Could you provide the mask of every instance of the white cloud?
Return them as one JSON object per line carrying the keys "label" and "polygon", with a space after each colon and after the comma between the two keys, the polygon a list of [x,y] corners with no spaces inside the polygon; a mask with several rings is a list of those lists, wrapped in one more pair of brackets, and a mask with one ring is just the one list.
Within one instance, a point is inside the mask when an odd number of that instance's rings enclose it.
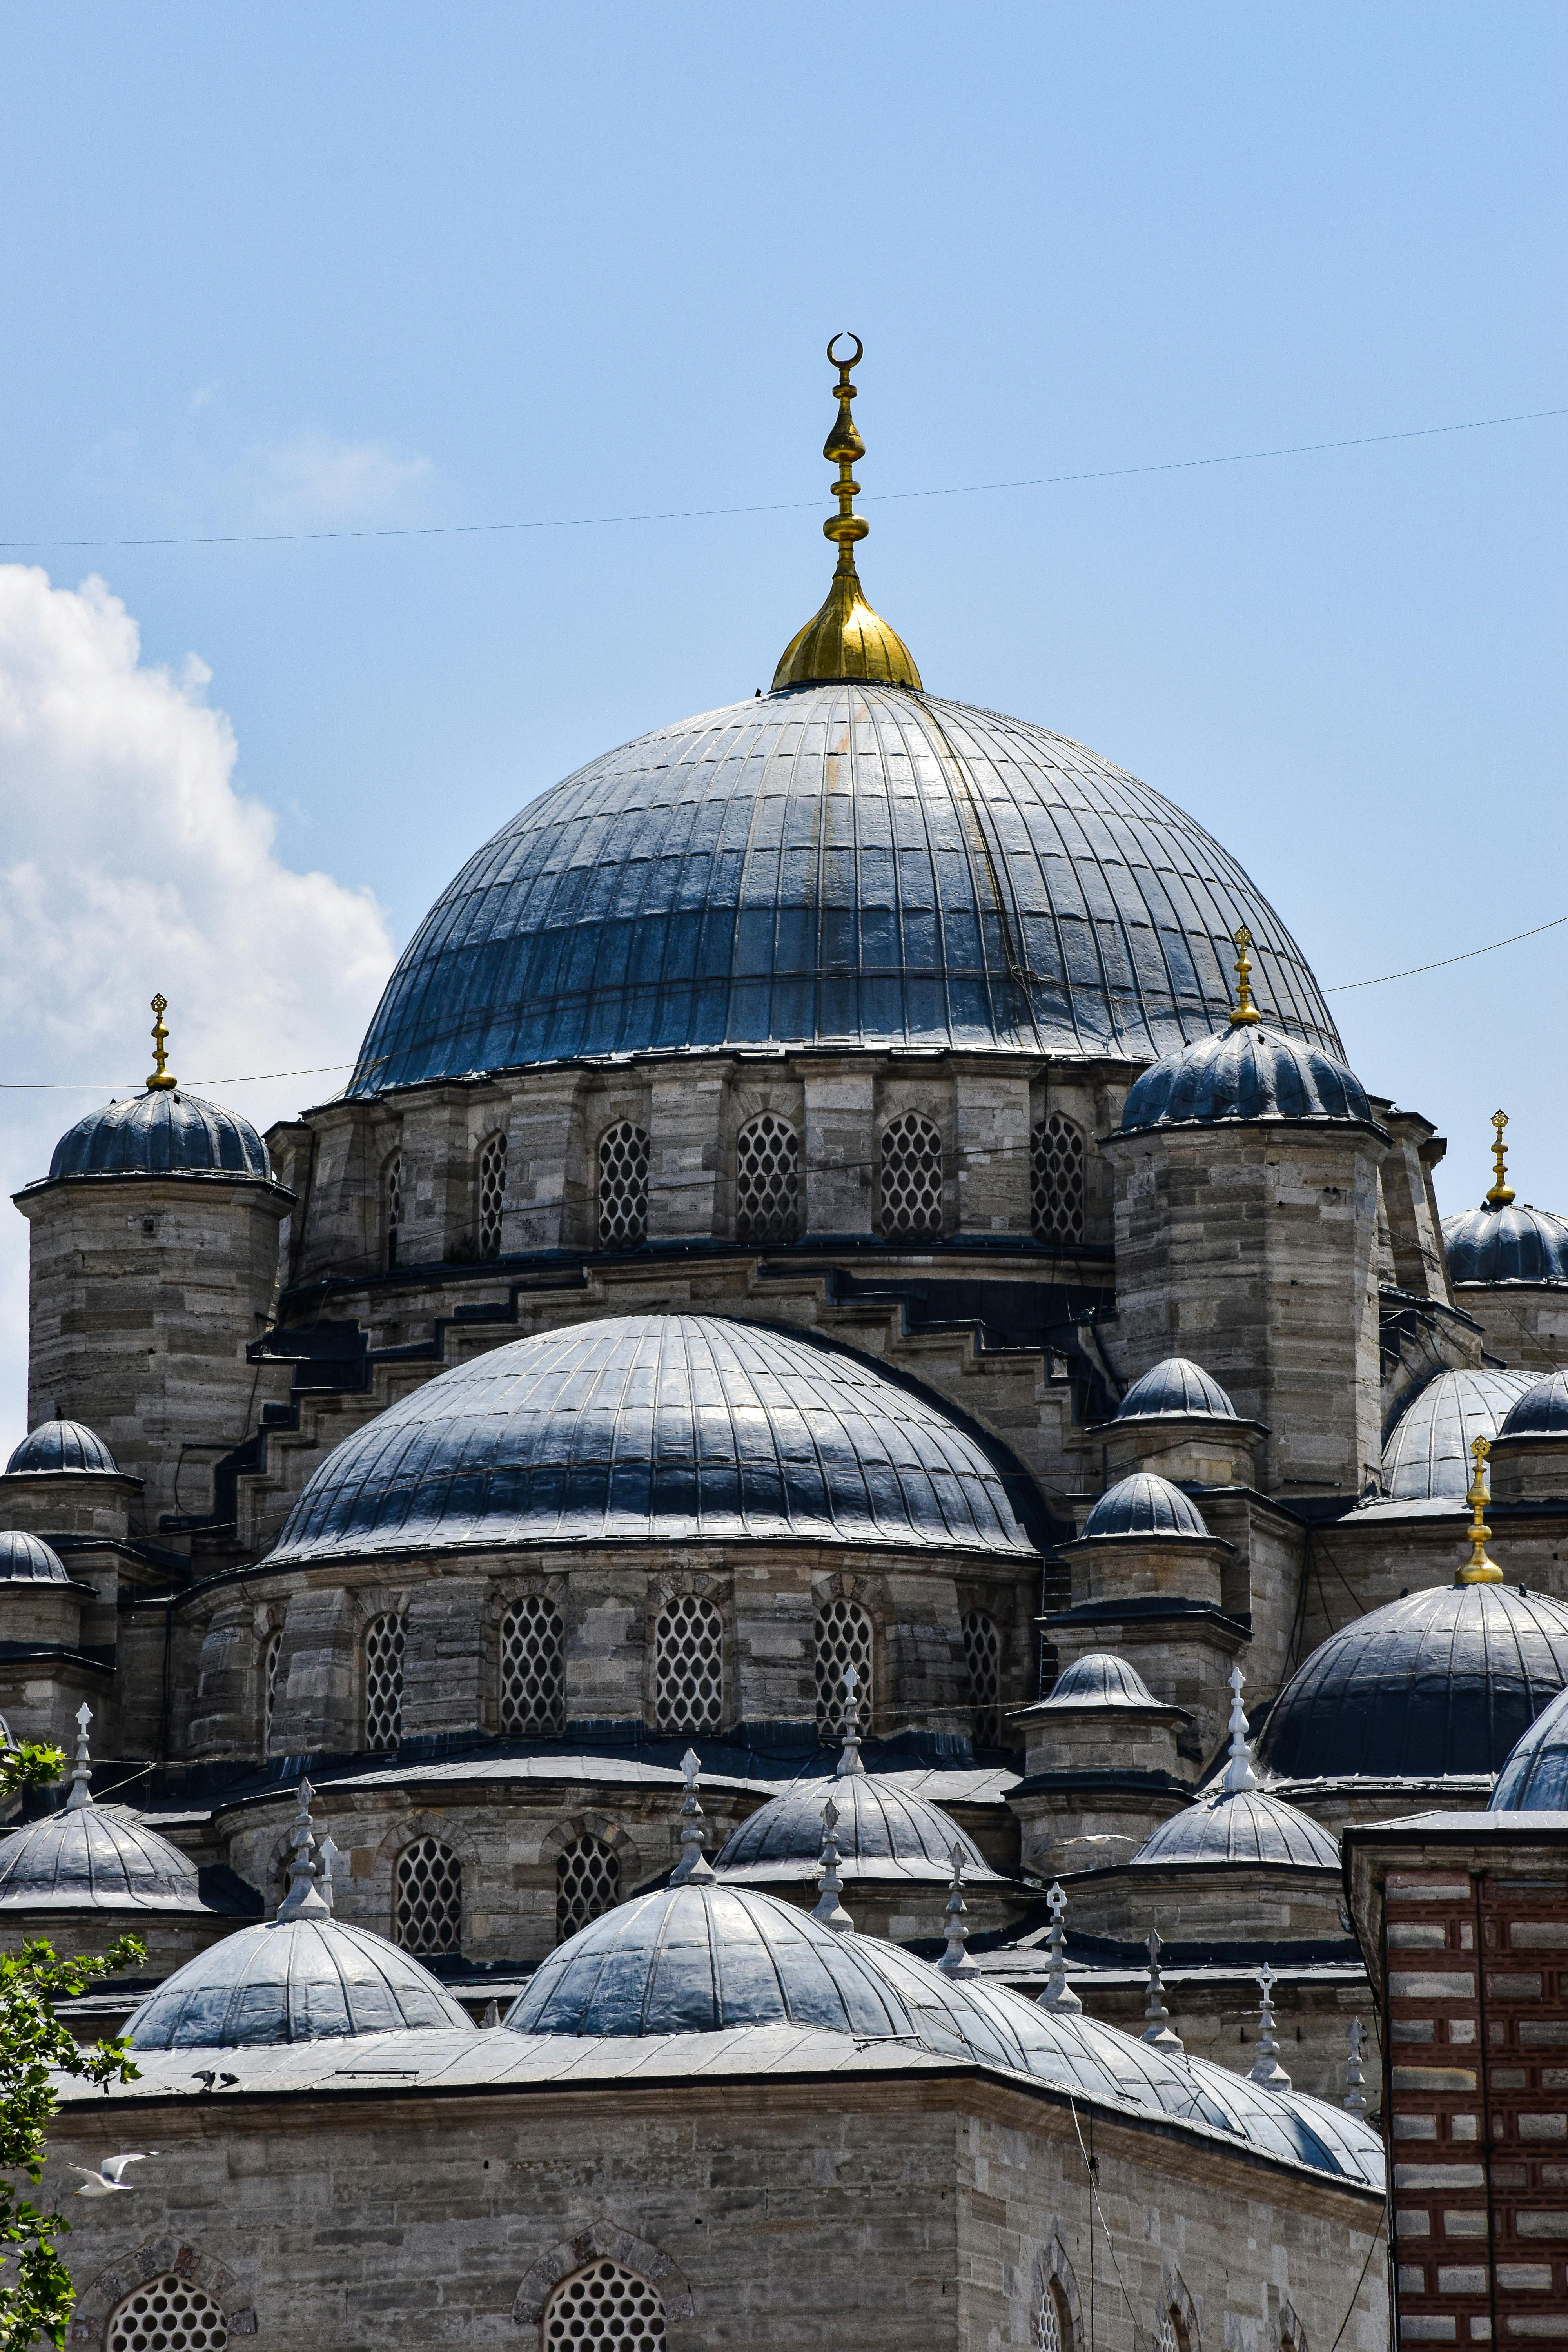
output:
{"label": "white cloud", "polygon": [[[151,1066],[148,1000],[159,990],[169,999],[173,1067],[193,1086],[205,1075],[286,1070],[337,1062],[353,1054],[393,960],[386,925],[372,897],[320,872],[292,872],[275,856],[273,814],[236,789],[237,739],[227,717],[205,700],[210,673],[192,656],[178,674],[141,662],[138,625],[100,579],[57,590],[40,568],[0,564],[0,1025],[8,1080],[103,1082],[84,1093],[7,1092],[0,1099],[0,1179],[7,1194],[47,1170],[55,1140],[93,1102],[134,1089]],[[27,1227],[7,1203],[0,1206],[0,1462],[24,1427]],[[334,1091],[342,1077],[213,1089],[261,1127]]]}
{"label": "white cloud", "polygon": [[432,471],[427,458],[402,457],[385,442],[349,442],[321,431],[304,431],[283,442],[254,447],[249,461],[256,473],[256,501],[259,516],[276,527],[366,520],[404,512],[410,495],[428,486]]}

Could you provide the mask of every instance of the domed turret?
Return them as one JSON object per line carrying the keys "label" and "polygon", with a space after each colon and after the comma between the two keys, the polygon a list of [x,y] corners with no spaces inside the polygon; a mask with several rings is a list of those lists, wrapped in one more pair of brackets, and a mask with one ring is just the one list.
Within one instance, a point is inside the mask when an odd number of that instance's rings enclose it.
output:
{"label": "domed turret", "polygon": [[1502,1769],[1489,1800],[1489,1811],[1568,1811],[1568,1691],[1567,1687],[1548,1705],[1516,1743]]}
{"label": "domed turret", "polygon": [[1435,1373],[1397,1407],[1385,1433],[1382,1461],[1382,1487],[1387,1496],[1406,1501],[1463,1498],[1470,1474],[1470,1453],[1476,1437],[1495,1437],[1508,1412],[1533,1384],[1529,1373],[1487,1369],[1447,1369]]}
{"label": "domed turret", "polygon": [[1568,1496],[1568,1374],[1559,1369],[1533,1381],[1509,1407],[1493,1444],[1491,1463],[1496,1496],[1502,1503],[1559,1501]]}
{"label": "domed turret", "polygon": [[1368,1099],[1358,1079],[1340,1059],[1312,1043],[1258,1028],[1230,1029],[1164,1055],[1139,1077],[1126,1097],[1121,1126],[1123,1133],[1179,1125],[1209,1126],[1228,1122],[1310,1121],[1373,1123]]}
{"label": "domed turret", "polygon": [[1341,1855],[1335,1839],[1306,1813],[1259,1789],[1253,1764],[1247,1717],[1242,1705],[1243,1678],[1239,1667],[1232,1668],[1231,1751],[1221,1780],[1193,1804],[1159,1825],[1131,1862],[1131,1868],[1209,1868],[1218,1866],[1288,1867],[1331,1873],[1337,1886]]}
{"label": "domed turret", "polygon": [[68,1571],[57,1552],[46,1542],[34,1535],[17,1530],[0,1530],[0,1582],[68,1582]]}
{"label": "domed turret", "polygon": [[48,1182],[107,1177],[214,1177],[271,1182],[271,1169],[265,1145],[256,1129],[240,1115],[182,1090],[178,1092],[152,1091],[107,1105],[86,1114],[58,1140],[51,1160]]}
{"label": "domed turret", "polygon": [[1101,1709],[1116,1712],[1146,1710],[1163,1715],[1181,1712],[1154,1697],[1135,1667],[1124,1659],[1108,1653],[1089,1652],[1077,1658],[1058,1675],[1048,1696],[1027,1712],[1033,1717],[1045,1708],[1056,1711]]}
{"label": "domed turret", "polygon": [[1118,1423],[1159,1415],[1209,1415],[1236,1419],[1235,1407],[1226,1391],[1199,1366],[1185,1358],[1171,1357],[1152,1368],[1129,1388],[1117,1411]]}
{"label": "domed turret", "polygon": [[121,1476],[119,1466],[109,1446],[91,1429],[76,1421],[54,1419],[40,1423],[15,1448],[6,1464],[5,1475],[64,1474]]}
{"label": "domed turret", "polygon": [[1568,1220],[1526,1204],[1492,1208],[1484,1206],[1457,1213],[1443,1219],[1442,1231],[1450,1279],[1456,1285],[1568,1284]]}
{"label": "domed turret", "polygon": [[1081,1540],[1122,1538],[1195,1538],[1210,1541],[1209,1531],[1195,1504],[1177,1486],[1159,1475],[1142,1471],[1121,1480],[1096,1501],[1084,1523]]}
{"label": "domed turret", "polygon": [[1522,1392],[1510,1407],[1501,1423],[1499,1434],[1504,1436],[1568,1436],[1568,1373],[1557,1369],[1536,1381]]}

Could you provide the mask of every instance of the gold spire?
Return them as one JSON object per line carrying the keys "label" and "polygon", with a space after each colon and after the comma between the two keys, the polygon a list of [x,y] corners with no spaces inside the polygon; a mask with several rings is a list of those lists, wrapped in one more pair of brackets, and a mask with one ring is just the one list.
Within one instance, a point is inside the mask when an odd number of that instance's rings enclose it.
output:
{"label": "gold spire", "polygon": [[1237,981],[1237,1002],[1229,1015],[1230,1025],[1234,1028],[1260,1024],[1261,1016],[1253,1002],[1249,976],[1253,967],[1247,951],[1251,943],[1251,934],[1245,923],[1232,935],[1238,952],[1235,968]]}
{"label": "gold spire", "polygon": [[166,1069],[167,1056],[166,1045],[169,1033],[163,1018],[167,1007],[166,1001],[160,992],[150,1002],[156,1019],[152,1033],[153,1042],[155,1067],[145,1082],[149,1090],[173,1090],[177,1085],[177,1078]]}
{"label": "gold spire", "polygon": [[1466,1538],[1471,1543],[1471,1558],[1456,1571],[1456,1584],[1462,1585],[1504,1581],[1503,1572],[1485,1551],[1491,1531],[1485,1522],[1484,1510],[1489,1498],[1485,1465],[1491,1448],[1489,1440],[1480,1435],[1469,1446],[1475,1461],[1475,1475],[1466,1498],[1472,1507],[1473,1518]]}
{"label": "gold spire", "polygon": [[801,684],[855,679],[921,689],[922,680],[903,640],[874,612],[862,593],[852,554],[855,543],[868,535],[869,525],[853,511],[853,501],[860,487],[852,475],[855,461],[864,455],[864,446],[854,424],[850,404],[858,394],[849,373],[861,359],[864,346],[856,335],[852,357],[841,361],[835,357],[836,334],[827,346],[827,359],[838,371],[838,416],[824,446],[824,457],[837,464],[838,513],[823,523],[824,533],[838,546],[838,560],[827,596],[821,608],[788,645],[773,678],[773,690]]}
{"label": "gold spire", "polygon": [[1507,1148],[1503,1140],[1503,1130],[1509,1123],[1508,1115],[1499,1109],[1490,1119],[1496,1135],[1492,1149],[1495,1172],[1493,1185],[1485,1196],[1484,1207],[1505,1208],[1515,1200],[1515,1192],[1506,1181],[1506,1164]]}

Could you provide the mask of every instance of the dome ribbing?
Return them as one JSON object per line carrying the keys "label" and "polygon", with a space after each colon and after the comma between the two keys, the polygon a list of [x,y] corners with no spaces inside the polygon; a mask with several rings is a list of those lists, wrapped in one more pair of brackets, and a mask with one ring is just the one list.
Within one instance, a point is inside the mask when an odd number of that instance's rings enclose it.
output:
{"label": "dome ribbing", "polygon": [[1120,1128],[1124,1134],[1169,1126],[1289,1121],[1373,1124],[1370,1105],[1360,1082],[1339,1057],[1337,1038],[1331,1051],[1315,1039],[1281,1035],[1259,1026],[1233,1026],[1168,1053],[1140,1076],[1126,1098]]}
{"label": "dome ribbing", "polygon": [[1439,1370],[1398,1406],[1385,1429],[1382,1459],[1383,1487],[1387,1496],[1405,1500],[1464,1498],[1475,1468],[1469,1448],[1476,1436],[1497,1437],[1507,1412],[1535,1384],[1531,1374],[1491,1369]]}
{"label": "dome ribbing", "polygon": [[18,1444],[7,1461],[5,1475],[55,1473],[121,1475],[117,1462],[106,1443],[83,1423],[57,1418],[39,1424]]}
{"label": "dome ribbing", "polygon": [[1226,1391],[1194,1361],[1173,1356],[1152,1368],[1131,1386],[1117,1410],[1116,1420],[1122,1421],[1163,1414],[1204,1414],[1236,1419],[1235,1406]]}
{"label": "dome ribbing", "polygon": [[1095,1501],[1081,1531],[1084,1539],[1125,1537],[1208,1538],[1209,1530],[1195,1505],[1178,1486],[1157,1474],[1139,1471],[1121,1480]]}
{"label": "dome ribbing", "polygon": [[265,1144],[254,1128],[242,1116],[184,1091],[153,1090],[100,1108],[85,1115],[55,1146],[47,1181],[89,1177],[204,1176],[270,1181],[271,1170]]}

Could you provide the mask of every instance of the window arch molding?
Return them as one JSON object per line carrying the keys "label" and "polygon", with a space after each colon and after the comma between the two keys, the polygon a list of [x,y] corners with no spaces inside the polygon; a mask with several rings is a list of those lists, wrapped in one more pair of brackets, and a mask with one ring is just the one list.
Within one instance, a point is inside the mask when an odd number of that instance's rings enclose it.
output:
{"label": "window arch molding", "polygon": [[1160,2310],[1155,2333],[1156,2352],[1203,2352],[1195,2307],[1176,2263],[1167,2260],[1163,2274]]}
{"label": "window arch molding", "polygon": [[[1034,2263],[1029,2319],[1030,2341],[1036,2352],[1080,2352],[1083,2341],[1081,2305],[1075,2273],[1058,2231],[1055,2232]],[[1054,2314],[1060,2340],[1059,2348],[1046,2342],[1046,2314]]]}
{"label": "window arch molding", "polygon": [[1287,2297],[1281,2296],[1275,2325],[1275,2340],[1279,2352],[1310,2352],[1308,2336],[1292,2305]]}
{"label": "window arch molding", "polygon": [[171,2273],[198,2288],[221,2308],[231,2340],[257,2334],[257,2319],[250,2290],[232,2269],[167,2231],[107,2264],[79,2294],[71,2318],[70,2341],[106,2346],[111,2319],[131,2294]]}
{"label": "window arch molding", "polygon": [[667,2323],[693,2316],[693,2297],[687,2279],[671,2257],[657,2247],[602,2221],[571,2239],[557,2242],[533,2263],[521,2283],[511,2312],[514,2323],[538,2328],[542,2346],[544,2316],[553,2293],[565,2280],[598,2261],[611,2260],[647,2282],[661,2300]]}

